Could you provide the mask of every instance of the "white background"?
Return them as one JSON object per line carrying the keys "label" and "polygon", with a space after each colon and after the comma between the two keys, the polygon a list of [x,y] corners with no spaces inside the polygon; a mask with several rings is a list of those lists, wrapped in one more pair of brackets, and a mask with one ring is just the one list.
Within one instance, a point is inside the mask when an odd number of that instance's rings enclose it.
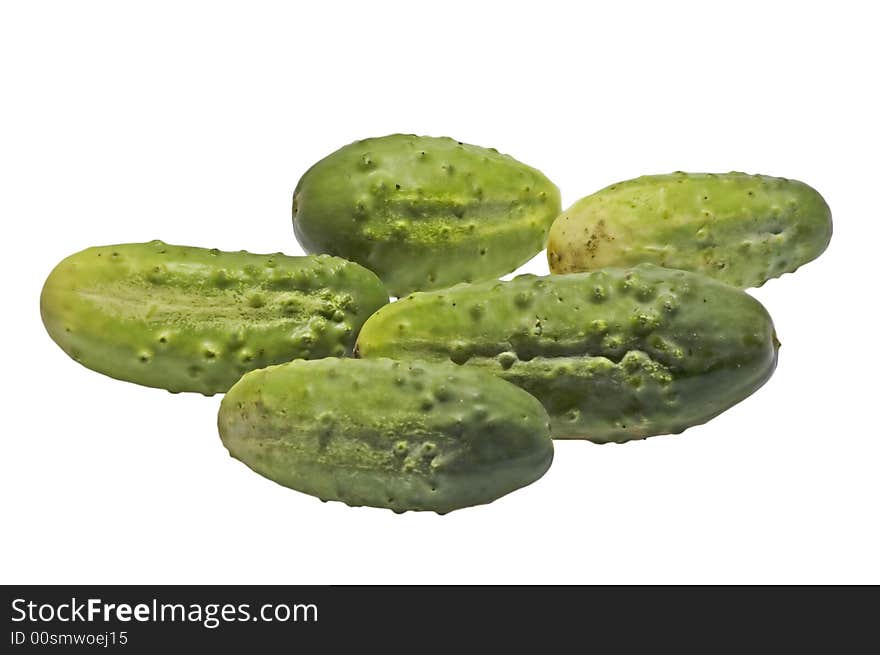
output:
{"label": "white background", "polygon": [[[3,224],[2,414],[0,580],[5,583],[135,583],[880,582],[878,375],[878,45],[871,3],[603,3],[543,2],[348,3],[5,2],[0,13],[0,214]],[[502,150],[542,170],[561,187],[565,206],[609,183],[647,173],[744,170],[801,179],[821,190],[834,212],[836,234],[822,258],[753,292],[773,313],[782,345],[777,373],[761,391],[705,426],[620,447],[558,442],[554,465],[542,480],[491,505],[439,516],[327,505],[262,479],[228,456],[215,431],[218,398],[171,394],[111,380],[77,365],[50,341],[39,320],[38,298],[42,282],[58,259],[91,245],[161,239],[172,243],[298,254],[289,216],[292,189],[308,165],[354,139],[399,132],[441,135]],[[523,270],[547,272],[542,254]]]}

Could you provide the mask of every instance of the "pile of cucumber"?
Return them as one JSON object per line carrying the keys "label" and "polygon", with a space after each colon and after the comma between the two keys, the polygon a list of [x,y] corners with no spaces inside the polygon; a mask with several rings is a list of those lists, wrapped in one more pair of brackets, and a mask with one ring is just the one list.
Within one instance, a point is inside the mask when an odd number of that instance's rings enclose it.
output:
{"label": "pile of cucumber", "polygon": [[[233,456],[276,483],[328,500],[393,509],[445,512],[492,501],[541,477],[552,463],[552,438],[618,443],[681,431],[707,421],[756,391],[774,373],[779,345],[771,318],[760,303],[742,290],[792,271],[822,254],[832,235],[831,211],[813,188],[795,180],[739,173],[650,175],[609,186],[561,211],[559,190],[539,171],[498,152],[444,138],[393,135],[351,143],[316,163],[300,179],[293,196],[293,232],[309,256],[236,253],[156,242],[93,247],[67,257],[48,276],[41,295],[41,317],[52,339],[75,361],[111,377],[176,392],[225,393],[217,419],[222,442]],[[546,248],[552,275],[498,280]]]}

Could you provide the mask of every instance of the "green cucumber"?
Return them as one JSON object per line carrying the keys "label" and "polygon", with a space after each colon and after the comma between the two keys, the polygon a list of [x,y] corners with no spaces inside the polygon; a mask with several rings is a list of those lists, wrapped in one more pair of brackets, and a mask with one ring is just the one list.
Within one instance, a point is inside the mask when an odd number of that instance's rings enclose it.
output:
{"label": "green cucumber", "polygon": [[68,257],[56,266],[44,284],[40,304],[43,321],[50,336],[66,353],[84,366],[115,378],[175,392],[192,391],[208,395],[226,391],[244,372],[297,358],[317,358],[350,354],[360,326],[370,314],[389,300],[377,276],[356,264],[329,256],[290,257],[280,254],[264,255],[171,245],[157,242],[92,247]]}
{"label": "green cucumber", "polygon": [[510,272],[543,250],[550,225],[561,209],[559,191],[542,173],[498,152],[449,139],[397,134],[351,143],[316,163],[301,177],[293,196],[293,223],[296,237],[307,252],[331,253],[358,262],[377,273],[394,297],[416,290],[442,288],[459,282],[492,279]]}
{"label": "green cucumber", "polygon": [[831,212],[822,196],[810,186],[794,180],[733,172],[725,174],[675,174],[646,176],[613,185],[578,201],[556,219],[549,234],[548,257],[551,272],[560,274],[648,263],[701,273],[741,288],[759,286],[818,257],[828,246],[832,232]]}
{"label": "green cucumber", "polygon": [[356,345],[357,356],[447,361],[491,372],[522,387],[543,402],[551,418],[553,438],[586,438],[596,442],[620,442],[679,431],[704,422],[748,396],[767,380],[775,368],[778,344],[771,318],[759,302],[741,290],[700,275],[643,264],[630,270],[610,269],[598,272],[540,277],[525,275],[511,281],[459,285],[447,290],[418,293],[379,309],[363,326]]}
{"label": "green cucumber", "polygon": [[327,359],[308,361],[300,360],[247,373],[222,400],[218,419],[219,433],[230,454],[260,474],[284,486],[327,500],[392,509],[396,511],[425,510],[441,513],[494,500],[541,477],[552,461],[553,449],[549,434],[549,418],[540,403],[524,391],[490,374],[445,363],[404,363],[388,360]]}

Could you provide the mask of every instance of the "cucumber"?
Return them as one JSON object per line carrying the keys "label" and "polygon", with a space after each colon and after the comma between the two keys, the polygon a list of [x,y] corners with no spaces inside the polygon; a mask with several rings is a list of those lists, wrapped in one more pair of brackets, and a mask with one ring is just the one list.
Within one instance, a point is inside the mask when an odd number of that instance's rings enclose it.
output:
{"label": "cucumber", "polygon": [[751,394],[769,378],[776,366],[778,343],[771,318],[761,304],[743,291],[704,276],[644,264],[634,268],[541,277],[525,275],[511,281],[460,285],[441,291],[417,293],[382,308],[365,322],[356,345],[356,356],[447,361],[494,373],[526,390],[542,401],[551,418],[553,438],[585,438],[599,443],[628,441],[682,430],[703,423]]}
{"label": "cucumber", "polygon": [[171,245],[157,242],[92,247],[68,257],[56,266],[44,284],[40,301],[42,318],[49,335],[67,354],[86,367],[118,379],[177,392],[190,391],[208,395],[226,391],[244,372],[297,358],[317,358],[350,354],[360,325],[389,298],[377,276],[354,263],[328,256],[291,257],[280,254],[264,255]]}
{"label": "cucumber", "polygon": [[415,290],[441,288],[460,282],[493,279],[510,272],[543,250],[551,223],[561,210],[559,190],[540,172],[498,152],[444,138],[398,134],[351,143],[316,163],[301,177],[293,196],[293,224],[296,237],[307,252],[327,253],[355,261],[378,273],[392,295],[398,297]]}
{"label": "cucumber", "polygon": [[559,216],[553,224],[549,235],[548,258],[551,272],[560,274],[649,263],[701,273],[741,288],[759,286],[818,257],[828,246],[832,232],[831,212],[823,197],[810,186],[796,180],[732,172],[725,174],[675,174],[646,176],[613,185],[579,201]]}
{"label": "cucumber", "polygon": [[397,512],[423,510],[441,513],[492,501],[541,477],[551,464],[553,452],[548,416],[538,401],[517,387],[483,371],[460,368],[447,363],[404,363],[388,360],[327,359],[308,361],[300,360],[248,373],[222,399],[218,420],[220,436],[231,455],[258,473],[282,485],[327,500],[392,509]]}

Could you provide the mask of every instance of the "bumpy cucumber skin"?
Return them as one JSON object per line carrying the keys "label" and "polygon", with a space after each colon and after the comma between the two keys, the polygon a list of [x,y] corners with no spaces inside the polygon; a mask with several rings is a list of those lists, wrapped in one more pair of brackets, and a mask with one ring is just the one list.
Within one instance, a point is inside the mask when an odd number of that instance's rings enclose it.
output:
{"label": "bumpy cucumber skin", "polygon": [[701,273],[741,288],[760,286],[769,279],[791,272],[820,255],[828,245],[833,231],[830,209],[820,194],[808,185],[795,180],[734,172],[725,174],[678,174],[646,176],[613,185],[580,200],[558,217],[549,232],[548,257],[551,272],[560,274],[649,263]]}
{"label": "bumpy cucumber skin", "polygon": [[351,143],[312,166],[299,181],[293,197],[293,224],[297,239],[307,252],[321,252],[341,256],[364,265],[378,274],[394,297],[416,290],[443,288],[457,283],[493,279],[510,272],[544,249],[550,226],[561,210],[559,189],[540,172],[496,151],[458,142],[451,139],[398,134]]}
{"label": "bumpy cucumber skin", "polygon": [[176,392],[191,391],[208,395],[226,391],[244,372],[296,358],[314,358],[349,355],[360,326],[372,312],[389,301],[386,292],[375,274],[354,263],[328,256],[291,257],[280,254],[264,255],[171,245],[157,242],[93,247],[65,258],[50,274],[41,292],[41,317],[50,336],[67,354],[86,367],[118,379]]}
{"label": "bumpy cucumber skin", "polygon": [[456,286],[448,290],[414,294],[380,309],[363,325],[356,347],[357,356],[445,360],[490,371],[522,387],[543,402],[551,418],[553,438],[584,438],[600,443],[626,441],[680,431],[706,421],[750,395],[768,379],[776,366],[778,344],[771,319],[761,304],[743,291],[701,275],[643,264],[630,270],[612,269],[589,273],[540,277],[525,275],[511,281]]}
{"label": "bumpy cucumber skin", "polygon": [[465,369],[446,363],[399,362],[388,360],[329,359],[291,362],[246,374],[222,400],[218,420],[220,436],[231,455],[258,473],[282,485],[327,500],[391,509],[397,512],[421,510],[443,513],[469,506],[487,503],[540,478],[551,464],[553,453],[547,413],[536,399],[511,384],[479,370]]}

